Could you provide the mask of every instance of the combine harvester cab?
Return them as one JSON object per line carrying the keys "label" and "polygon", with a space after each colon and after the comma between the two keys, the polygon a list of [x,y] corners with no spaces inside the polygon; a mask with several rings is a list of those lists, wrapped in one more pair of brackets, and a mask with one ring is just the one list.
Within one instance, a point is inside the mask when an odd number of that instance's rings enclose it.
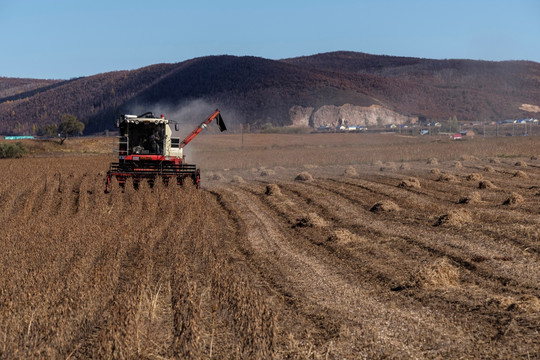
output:
{"label": "combine harvester cab", "polygon": [[162,115],[156,118],[150,111],[139,116],[133,115],[123,115],[114,123],[120,132],[117,150],[118,154],[118,162],[111,163],[106,178],[106,192],[110,192],[112,179],[116,178],[120,186],[124,187],[127,179],[131,178],[136,189],[141,180],[147,180],[152,187],[158,177],[167,185],[172,178],[180,186],[189,178],[199,189],[200,185],[200,171],[195,164],[185,163],[185,158],[183,154],[183,148],[215,119],[221,131],[225,131],[226,127],[219,111],[217,110],[182,140],[178,137],[174,137],[170,125],[173,124],[178,132],[178,123],[167,119]]}

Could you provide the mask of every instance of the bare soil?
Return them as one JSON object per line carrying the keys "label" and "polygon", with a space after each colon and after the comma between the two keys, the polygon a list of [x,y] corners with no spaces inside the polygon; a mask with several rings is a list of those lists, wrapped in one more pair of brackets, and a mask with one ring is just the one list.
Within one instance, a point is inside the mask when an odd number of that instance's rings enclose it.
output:
{"label": "bare soil", "polygon": [[[143,185],[138,191],[114,187],[110,194],[104,194],[104,176],[111,156],[42,157],[0,161],[0,358],[290,358],[306,359],[458,358],[497,359],[540,358],[540,214],[539,200],[540,162],[523,153],[489,162],[495,154],[464,152],[451,159],[419,148],[426,156],[385,172],[372,158],[346,163],[306,162],[305,157],[293,158],[299,148],[283,146],[294,166],[276,162],[265,164],[259,148],[239,167],[237,154],[250,150],[229,148],[230,161],[216,149],[198,157],[217,156],[222,168],[211,165],[203,173],[203,189]],[[516,161],[527,160],[526,177],[514,177]],[[441,175],[432,173],[434,155],[441,173],[451,175],[452,181],[440,181]],[[375,204],[392,204],[393,211],[371,211]],[[313,181],[295,181],[297,174],[308,171]],[[351,144],[336,145],[328,151],[338,153]],[[402,160],[386,155],[382,164]],[[260,166],[274,170],[260,177]],[[479,178],[494,185],[479,188]],[[506,147],[492,150],[509,154]],[[489,164],[493,172],[482,171]]]}

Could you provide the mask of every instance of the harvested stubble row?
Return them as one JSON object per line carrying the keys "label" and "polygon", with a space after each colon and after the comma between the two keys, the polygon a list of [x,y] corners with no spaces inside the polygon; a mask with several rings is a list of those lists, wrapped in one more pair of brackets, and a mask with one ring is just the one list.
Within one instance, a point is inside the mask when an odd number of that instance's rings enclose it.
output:
{"label": "harvested stubble row", "polygon": [[[424,161],[408,161],[408,170],[382,172],[370,162],[353,164],[357,174],[343,171],[350,162],[332,168],[310,167],[307,176],[294,180],[303,169],[283,169],[266,177],[258,176],[263,170],[227,171],[227,181],[211,180],[223,170],[212,168],[201,190],[158,184],[152,189],[144,182],[136,192],[129,183],[124,192],[115,187],[110,194],[103,194],[104,160],[88,156],[83,163],[79,158],[25,159],[0,163],[0,358],[237,358],[488,358],[539,358],[540,273],[537,181],[540,169],[532,164],[520,168],[528,177],[515,177],[515,160],[497,163],[493,172],[482,171],[488,160],[462,159],[464,169],[455,169],[445,158],[434,168]],[[455,173],[457,181],[437,181],[442,174]]]}

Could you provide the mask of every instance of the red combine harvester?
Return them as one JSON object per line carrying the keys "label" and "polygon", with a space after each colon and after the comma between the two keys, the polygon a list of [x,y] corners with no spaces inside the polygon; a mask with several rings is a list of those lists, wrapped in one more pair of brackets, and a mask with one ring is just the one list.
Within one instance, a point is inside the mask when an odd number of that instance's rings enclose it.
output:
{"label": "red combine harvester", "polygon": [[184,147],[215,119],[221,131],[225,131],[226,127],[221,116],[220,111],[216,110],[213,114],[206,119],[183,140],[174,136],[170,125],[173,124],[178,132],[178,123],[167,119],[162,115],[156,118],[150,111],[139,116],[133,115],[123,115],[115,121],[115,125],[120,131],[118,146],[118,162],[111,163],[106,178],[106,192],[110,191],[113,176],[123,188],[127,179],[132,177],[134,187],[138,188],[139,182],[146,179],[152,187],[157,177],[161,178],[164,184],[168,184],[171,178],[175,178],[177,184],[182,185],[187,178],[191,179],[196,186],[200,188],[200,171],[195,164],[186,164],[183,152]]}

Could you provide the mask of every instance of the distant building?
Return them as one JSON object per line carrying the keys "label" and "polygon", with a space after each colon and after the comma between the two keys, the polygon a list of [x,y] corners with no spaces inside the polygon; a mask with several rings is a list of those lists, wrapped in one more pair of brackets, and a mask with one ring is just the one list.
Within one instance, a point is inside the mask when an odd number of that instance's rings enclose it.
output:
{"label": "distant building", "polygon": [[29,139],[33,139],[36,137],[32,136],[5,136],[4,139],[7,140],[16,140]]}
{"label": "distant building", "polygon": [[366,127],[359,125],[349,125],[347,126],[341,126],[340,129],[342,131],[356,132],[365,131],[366,129]]}

